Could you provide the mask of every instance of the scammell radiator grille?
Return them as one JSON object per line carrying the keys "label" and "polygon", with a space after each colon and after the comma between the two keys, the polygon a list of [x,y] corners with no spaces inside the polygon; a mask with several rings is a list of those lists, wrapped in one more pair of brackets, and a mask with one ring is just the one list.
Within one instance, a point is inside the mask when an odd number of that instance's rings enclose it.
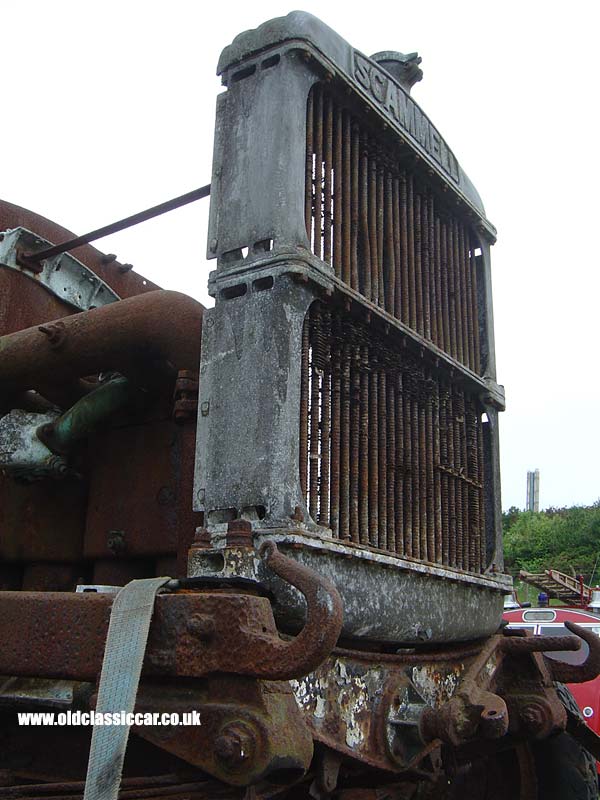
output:
{"label": "scammell radiator grille", "polygon": [[332,266],[337,277],[470,369],[481,374],[477,273],[477,247],[469,225],[455,211],[452,191],[445,194],[429,180],[427,174],[416,170],[408,147],[386,141],[381,133],[375,134],[350,110],[344,107],[330,91],[318,84],[312,88],[307,105],[305,200],[306,227],[313,253]]}
{"label": "scammell radiator grille", "polygon": [[302,347],[300,441],[300,481],[311,517],[338,538],[402,555],[479,572],[484,568],[483,534],[484,528],[482,410],[478,400],[453,380],[443,375],[393,339],[395,334],[375,331],[372,325],[351,317],[347,312],[317,301],[312,305],[304,325]]}

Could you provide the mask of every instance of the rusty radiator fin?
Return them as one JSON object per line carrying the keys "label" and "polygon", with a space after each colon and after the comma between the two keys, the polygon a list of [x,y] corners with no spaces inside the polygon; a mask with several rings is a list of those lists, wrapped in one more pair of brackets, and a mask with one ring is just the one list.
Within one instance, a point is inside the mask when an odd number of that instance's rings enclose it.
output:
{"label": "rusty radiator fin", "polygon": [[317,83],[310,92],[307,105],[305,205],[306,228],[313,253],[333,268],[335,275],[361,294],[370,302],[386,311],[470,369],[479,374],[481,367],[477,278],[476,236],[447,196],[434,187],[428,175],[418,171],[406,148],[396,141],[386,140],[381,132],[375,133],[335,96],[331,88]]}
{"label": "rusty radiator fin", "polygon": [[344,308],[318,301],[311,306],[304,328],[301,359],[300,473],[307,506],[312,520],[331,529],[333,537],[385,551],[478,572],[483,569],[483,444],[480,400],[448,375],[441,375],[416,353],[394,341],[394,334],[374,329],[371,323],[350,316]]}

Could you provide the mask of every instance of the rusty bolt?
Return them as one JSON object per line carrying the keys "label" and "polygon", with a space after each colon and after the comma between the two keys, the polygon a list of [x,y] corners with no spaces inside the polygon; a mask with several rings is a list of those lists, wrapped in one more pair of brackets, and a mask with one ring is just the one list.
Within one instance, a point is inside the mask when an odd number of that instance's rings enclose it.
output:
{"label": "rusty bolt", "polygon": [[47,336],[49,344],[53,348],[58,348],[64,341],[66,337],[66,328],[64,322],[58,320],[58,322],[46,325],[40,325],[37,330]]}
{"label": "rusty bolt", "polygon": [[291,519],[295,521],[296,522],[300,523],[304,522],[304,515],[299,505],[295,506],[293,514],[290,515]]}
{"label": "rusty bolt", "polygon": [[123,274],[127,273],[133,269],[133,265],[129,263],[124,263],[126,264],[120,264],[118,268],[118,271]]}
{"label": "rusty bolt", "polygon": [[255,735],[252,729],[245,723],[240,721],[231,723],[224,727],[220,734],[216,739],[214,745],[214,751],[217,758],[229,767],[241,766],[246,761],[252,757],[255,747]]}
{"label": "rusty bolt", "polygon": [[529,732],[535,735],[544,731],[548,726],[548,716],[543,707],[539,703],[532,702],[523,707],[520,714],[523,724]]}
{"label": "rusty bolt", "polygon": [[107,539],[107,548],[115,555],[122,555],[126,550],[125,531],[119,530],[110,530]]}
{"label": "rusty bolt", "polygon": [[202,641],[209,641],[215,635],[215,624],[212,618],[199,614],[193,614],[187,622],[187,628],[192,634]]}

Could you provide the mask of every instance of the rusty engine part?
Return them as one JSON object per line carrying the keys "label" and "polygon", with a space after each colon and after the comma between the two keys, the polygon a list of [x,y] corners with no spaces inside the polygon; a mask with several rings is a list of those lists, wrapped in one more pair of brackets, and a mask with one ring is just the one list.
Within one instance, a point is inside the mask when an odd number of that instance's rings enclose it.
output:
{"label": "rusty engine part", "polygon": [[[219,677],[200,682],[144,684],[138,694],[137,711],[185,712],[192,709],[200,713],[202,725],[190,728],[140,728],[139,735],[229,784],[246,785],[269,776],[276,782],[290,783],[306,773],[312,757],[312,737],[300,714],[289,685],[271,683],[301,676],[321,664],[338,640],[342,618],[341,600],[335,588],[327,581],[279,553],[274,542],[267,542],[262,551],[267,567],[301,591],[307,603],[307,624],[295,639],[284,642],[278,634],[267,598],[250,595],[186,591],[158,596],[143,670],[146,677],[198,679],[221,673]],[[12,645],[0,657],[0,672],[16,676],[53,678],[94,682],[100,674],[113,593],[42,593],[4,592],[0,594],[1,637]],[[268,680],[240,680],[239,676]],[[238,676],[225,678],[222,673]]]}
{"label": "rusty engine part", "polygon": [[[330,582],[279,553],[274,543],[268,541],[264,550],[264,561],[269,569],[301,592],[307,604],[307,623],[292,641],[284,641],[278,636],[268,599],[260,596],[187,591],[159,596],[150,633],[145,668],[150,675],[198,677],[214,672],[227,672],[282,681],[305,674],[322,662],[336,644],[342,624],[342,608],[339,594]],[[34,677],[46,676],[80,681],[93,680],[99,675],[114,594],[104,593],[77,593],[1,592],[0,634],[13,644],[0,653],[0,674]],[[77,630],[77,639],[70,636],[72,630]]]}
{"label": "rusty engine part", "polygon": [[119,372],[137,385],[145,388],[156,384],[157,378],[165,374],[175,376],[178,369],[195,370],[198,361],[202,306],[186,295],[161,290],[67,317],[54,323],[34,327],[3,336],[0,340],[2,356],[0,368],[0,385],[4,391],[18,392],[33,389],[48,397],[47,387],[56,385],[60,388],[72,386],[78,378],[105,371]]}

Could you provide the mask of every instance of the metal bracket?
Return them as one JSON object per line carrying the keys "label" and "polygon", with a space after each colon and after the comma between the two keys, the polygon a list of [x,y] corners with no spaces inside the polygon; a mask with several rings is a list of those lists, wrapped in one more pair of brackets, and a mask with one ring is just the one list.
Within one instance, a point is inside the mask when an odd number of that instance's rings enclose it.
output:
{"label": "metal bracket", "polygon": [[23,257],[25,253],[39,251],[48,248],[52,243],[21,227],[0,233],[0,265],[16,271],[39,283],[51,293],[76,309],[86,311],[92,308],[103,306],[121,299],[111,288],[88,267],[68,253],[62,253],[40,262],[36,262]]}

